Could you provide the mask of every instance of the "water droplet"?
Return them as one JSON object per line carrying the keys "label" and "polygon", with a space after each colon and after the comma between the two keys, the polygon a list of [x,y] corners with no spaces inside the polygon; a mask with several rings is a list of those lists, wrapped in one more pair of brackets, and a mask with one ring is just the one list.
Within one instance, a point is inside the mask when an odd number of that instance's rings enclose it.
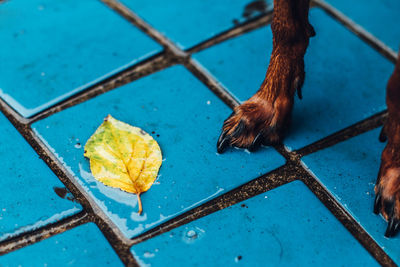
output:
{"label": "water droplet", "polygon": [[158,252],[160,250],[157,248],[156,247],[155,252]]}
{"label": "water droplet", "polygon": [[143,254],[145,258],[151,258],[155,256],[156,255],[150,252],[146,252]]}
{"label": "water droplet", "polygon": [[210,106],[211,102],[209,99],[206,103],[207,103],[208,106],[209,104]]}
{"label": "water droplet", "polygon": [[41,74],[40,74],[42,77],[46,75],[45,72],[41,72]]}
{"label": "water droplet", "polygon": [[77,143],[73,146],[78,149],[82,147],[80,143]]}
{"label": "water droplet", "polygon": [[187,233],[187,237],[188,237],[192,239],[198,238],[197,237],[197,233],[193,230],[189,230]]}
{"label": "water droplet", "polygon": [[242,256],[238,255],[240,256],[235,257],[235,262],[239,262],[242,258]]}

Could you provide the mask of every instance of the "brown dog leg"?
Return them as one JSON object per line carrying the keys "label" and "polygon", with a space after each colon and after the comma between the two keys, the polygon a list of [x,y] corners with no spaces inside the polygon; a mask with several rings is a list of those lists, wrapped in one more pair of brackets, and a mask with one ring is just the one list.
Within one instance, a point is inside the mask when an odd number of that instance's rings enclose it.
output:
{"label": "brown dog leg", "polygon": [[218,153],[222,153],[226,147],[231,146],[243,148],[247,148],[251,151],[255,150],[262,144],[268,145],[280,142],[289,123],[293,104],[295,91],[297,90],[299,98],[301,98],[301,89],[304,79],[305,74],[304,69],[304,57],[309,41],[310,37],[316,35],[308,20],[309,0],[274,0],[274,16],[271,27],[273,34],[273,49],[269,65],[265,79],[257,93],[235,109],[231,116],[224,122],[222,131],[217,144]]}
{"label": "brown dog leg", "polygon": [[385,236],[390,237],[396,234],[400,225],[400,55],[399,55],[394,72],[389,80],[387,87],[386,101],[388,109],[388,117],[379,139],[382,141],[389,140],[382,154],[381,160],[381,164],[375,189],[376,197],[374,207],[374,212],[377,214],[381,213],[388,221],[388,225]]}

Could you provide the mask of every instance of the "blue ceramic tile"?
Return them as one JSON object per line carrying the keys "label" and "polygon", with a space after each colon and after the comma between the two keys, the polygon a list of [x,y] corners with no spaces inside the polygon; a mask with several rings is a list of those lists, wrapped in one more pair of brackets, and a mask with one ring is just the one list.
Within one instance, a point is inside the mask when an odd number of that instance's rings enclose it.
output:
{"label": "blue ceramic tile", "polygon": [[387,225],[383,218],[377,215],[373,214],[374,191],[374,187],[380,164],[380,157],[385,144],[378,142],[378,138],[380,129],[376,129],[316,153],[307,156],[303,158],[303,162],[336,198],[387,253],[399,264],[400,262],[400,255],[398,252],[400,236],[388,239],[383,236]]}
{"label": "blue ceramic tile", "polygon": [[75,228],[36,243],[5,255],[0,258],[0,265],[4,267],[21,266],[84,266],[124,266],[119,258],[95,224],[90,223]]}
{"label": "blue ceramic tile", "polygon": [[400,27],[397,26],[396,22],[398,22],[400,14],[400,1],[396,0],[371,0],[367,1],[361,0],[352,0],[351,2],[344,0],[326,0],[332,5],[354,21],[359,24],[379,39],[391,47],[394,51],[399,51],[400,41]]}
{"label": "blue ceramic tile", "polygon": [[68,200],[60,198],[53,189],[55,187],[63,187],[63,185],[59,180],[39,157],[26,141],[20,136],[18,132],[4,116],[0,114],[0,159],[1,163],[0,174],[0,193],[1,197],[0,206],[0,241],[17,234],[43,226],[49,223],[53,223],[68,216],[76,213],[81,210],[81,206]]}
{"label": "blue ceramic tile", "polygon": [[[305,83],[303,87],[303,100],[296,99],[293,115],[291,131],[284,142],[291,149],[296,149],[311,143],[384,109],[385,105],[385,87],[388,79],[393,69],[393,65],[338,23],[329,17],[321,10],[313,8],[310,12],[310,20],[317,33],[316,37],[312,38],[305,58],[306,74]],[[268,58],[272,50],[272,36],[270,27],[266,27],[225,42],[195,55],[196,59],[230,91],[243,102],[256,92],[264,78],[268,63]]]}
{"label": "blue ceramic tile", "polygon": [[64,1],[40,0],[20,0],[18,1],[7,1],[0,4],[0,96],[24,116],[28,117],[84,89],[106,77],[161,49],[159,45],[98,0]]}
{"label": "blue ceramic tile", "polygon": [[[272,0],[265,1],[263,0],[221,0],[217,1],[209,0],[196,0],[192,1],[182,0],[171,0],[167,1],[159,0],[133,1],[135,0],[121,0],[124,4],[153,26],[155,28],[177,44],[180,48],[188,48],[216,35],[234,26],[236,21],[241,22],[245,21],[244,13],[246,8],[249,4],[254,7],[259,6],[253,2],[264,2],[265,6],[268,10],[272,8]],[[252,8],[253,12],[249,12],[249,17],[253,17],[261,13],[256,8]],[[259,10],[266,10],[262,8]]]}
{"label": "blue ceramic tile", "polygon": [[229,266],[239,264],[245,266],[375,266],[379,265],[369,254],[301,182],[296,181],[207,216],[134,246],[130,249],[138,262],[144,266],[148,264],[152,266]]}
{"label": "blue ceramic tile", "polygon": [[[35,130],[55,152],[63,163],[67,166],[79,181],[114,222],[129,237],[133,237],[210,199],[261,175],[283,164],[285,159],[270,147],[252,154],[241,151],[229,151],[222,155],[216,154],[216,143],[224,117],[231,112],[211,91],[181,66],[176,66],[146,77],[54,115],[33,125]],[[137,203],[136,196],[113,188],[107,187],[96,181],[90,173],[88,160],[83,157],[83,145],[94,132],[108,113],[118,119],[141,128],[152,135],[159,142],[163,155],[163,162],[158,179],[151,189],[142,196],[144,211],[142,217],[137,214]],[[77,141],[82,144],[75,148]]]}

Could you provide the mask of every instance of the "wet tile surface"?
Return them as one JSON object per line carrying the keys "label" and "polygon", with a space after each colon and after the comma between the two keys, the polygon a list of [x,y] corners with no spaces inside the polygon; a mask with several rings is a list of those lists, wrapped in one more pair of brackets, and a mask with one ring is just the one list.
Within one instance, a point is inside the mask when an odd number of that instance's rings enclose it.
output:
{"label": "wet tile surface", "polygon": [[20,234],[60,220],[81,210],[81,206],[66,199],[61,198],[54,192],[54,187],[63,188],[64,186],[39,157],[26,141],[20,136],[18,132],[8,120],[2,115],[0,115],[0,158],[1,162],[0,175],[0,193],[1,197],[0,206],[0,241],[13,235]]}
{"label": "wet tile surface", "polygon": [[[259,15],[260,11],[264,11],[272,8],[272,1],[234,0],[221,0],[217,1],[209,0],[196,1],[176,0],[165,1],[159,0],[136,1],[132,0],[122,0],[121,2],[140,16],[168,38],[173,41],[181,48],[189,48],[217,34],[234,26],[236,21],[242,22],[249,18]],[[246,6],[248,7],[246,12]]]}
{"label": "wet tile surface", "polygon": [[284,266],[291,265],[302,266],[319,265],[336,266],[350,266],[354,265],[373,266],[378,265],[368,253],[330,213],[308,189],[303,183],[296,181],[283,186],[197,220],[139,244],[132,247],[131,251],[140,264],[155,266],[177,265],[182,266],[216,266],[240,264],[246,266]]}
{"label": "wet tile surface", "polygon": [[117,255],[95,224],[89,223],[70,230],[21,249],[5,255],[0,258],[0,265],[4,267],[19,266],[124,266]]}
{"label": "wet tile surface", "polygon": [[[251,154],[244,151],[230,151],[222,155],[216,154],[216,142],[223,119],[230,113],[230,109],[226,106],[208,89],[181,66],[176,66],[149,76],[61,112],[34,124],[33,128],[47,143],[108,215],[128,237],[133,237],[159,224],[212,198],[255,178],[284,164],[284,158],[271,148],[266,148]],[[145,213],[141,216],[137,215],[137,203],[136,196],[103,185],[94,180],[90,173],[88,160],[83,157],[83,146],[107,114],[132,125],[139,127],[149,133],[159,142],[163,155],[163,162],[158,180],[148,193],[143,194],[142,200]]]}
{"label": "wet tile surface", "polygon": [[101,2],[96,0],[70,1],[29,0],[7,1],[0,5],[0,41],[2,45],[0,52],[0,96],[24,116],[28,117],[91,85],[109,75],[149,55],[161,50],[160,46]]}
{"label": "wet tile surface", "polygon": [[376,129],[338,144],[334,146],[307,156],[302,159],[304,163],[338,200],[389,255],[398,263],[400,262],[400,256],[398,252],[399,236],[390,239],[383,237],[387,224],[381,216],[376,215],[372,212],[375,194],[374,193],[374,188],[380,164],[380,157],[385,144],[379,143],[378,138],[380,129]]}
{"label": "wet tile surface", "polygon": [[395,51],[399,51],[400,41],[400,27],[395,26],[397,21],[399,20],[400,12],[400,2],[396,0],[386,0],[382,1],[378,0],[370,0],[366,2],[362,0],[353,0],[350,6],[348,1],[344,0],[325,0],[330,4],[350,18],[355,22],[360,25]]}
{"label": "wet tile surface", "polygon": [[[314,8],[310,12],[310,20],[318,35],[310,40],[310,44],[305,57],[306,77],[303,89],[303,100],[296,100],[293,112],[291,131],[284,142],[291,149],[297,149],[309,144],[378,112],[385,108],[385,87],[390,74],[393,70],[393,65],[350,32],[325,14],[322,10]],[[231,92],[242,102],[250,97],[257,91],[263,80],[268,64],[268,57],[272,50],[272,34],[269,26],[217,45],[193,56],[199,62]]]}

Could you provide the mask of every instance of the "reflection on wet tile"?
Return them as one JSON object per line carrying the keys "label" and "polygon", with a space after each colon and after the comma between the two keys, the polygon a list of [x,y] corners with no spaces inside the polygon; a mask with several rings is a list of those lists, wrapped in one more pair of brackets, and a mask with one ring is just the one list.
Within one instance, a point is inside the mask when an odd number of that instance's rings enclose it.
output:
{"label": "reflection on wet tile", "polygon": [[117,71],[149,55],[161,50],[160,46],[101,2],[96,0],[70,1],[30,0],[6,1],[0,5],[0,42],[2,46],[0,52],[0,96],[24,116],[28,117],[82,90]]}
{"label": "reflection on wet tile", "polygon": [[124,266],[117,255],[95,224],[89,223],[75,228],[23,248],[2,256],[0,260],[0,264],[5,267],[18,266]]}
{"label": "reflection on wet tile", "polygon": [[178,263],[182,266],[222,266],[238,264],[249,266],[289,266],[293,265],[300,266],[351,266],[355,264],[365,266],[374,266],[378,265],[369,254],[301,182],[296,181],[283,186],[197,220],[132,247],[131,251],[139,263],[154,266],[169,266]]}
{"label": "reflection on wet tile", "polygon": [[352,20],[364,28],[393,49],[394,51],[399,51],[400,41],[400,27],[397,26],[396,22],[398,22],[400,14],[400,1],[396,0],[369,0],[368,2],[361,0],[353,0],[350,5],[349,2],[345,0],[326,0],[331,5],[338,9]]}
{"label": "reflection on wet tile", "polygon": [[[283,157],[270,147],[251,154],[244,151],[229,151],[221,155],[216,153],[216,142],[224,119],[231,111],[213,93],[181,66],[176,66],[146,77],[63,111],[34,124],[33,128],[75,176],[105,212],[128,237],[133,237],[206,201],[278,167],[284,163]],[[107,187],[95,180],[90,173],[88,160],[83,157],[83,146],[107,114],[132,125],[140,127],[154,137],[160,145],[163,156],[163,162],[158,179],[149,191],[142,195],[144,211],[142,217],[137,214],[137,203],[136,196],[113,188]]]}
{"label": "reflection on wet tile", "polygon": [[153,26],[157,30],[173,41],[179,46],[186,49],[214,36],[238,23],[254,17],[272,8],[272,0],[221,0],[217,1],[209,0],[194,1],[180,0],[171,0],[167,1],[157,0],[136,1],[132,0],[121,0],[124,4]]}
{"label": "reflection on wet tile", "polygon": [[81,210],[81,206],[75,203],[70,200],[61,198],[54,190],[55,187],[64,192],[64,186],[59,180],[51,171],[24,139],[20,136],[18,132],[4,116],[0,114],[0,158],[1,162],[0,175],[0,193],[1,197],[0,206],[0,241],[14,235],[38,228],[47,224],[56,222]]}
{"label": "reflection on wet tile", "polygon": [[[388,79],[393,69],[393,65],[338,23],[328,16],[321,10],[315,8],[310,11],[310,20],[317,33],[316,37],[312,38],[305,58],[306,74],[305,83],[303,87],[303,100],[296,99],[293,114],[291,130],[284,143],[291,149],[297,149],[320,139],[332,133],[344,128],[385,108],[385,87]],[[243,102],[256,92],[264,78],[268,62],[268,58],[272,50],[272,35],[269,27],[265,27],[225,42],[199,53],[194,56],[208,71],[230,91]]]}
{"label": "reflection on wet tile", "polygon": [[380,157],[385,144],[379,143],[378,138],[380,129],[376,129],[338,144],[334,146],[307,156],[302,159],[307,168],[319,179],[336,198],[374,239],[388,254],[394,260],[400,263],[400,255],[398,251],[399,236],[390,239],[383,237],[387,224],[382,217],[373,214],[374,191],[374,187],[380,164]]}

